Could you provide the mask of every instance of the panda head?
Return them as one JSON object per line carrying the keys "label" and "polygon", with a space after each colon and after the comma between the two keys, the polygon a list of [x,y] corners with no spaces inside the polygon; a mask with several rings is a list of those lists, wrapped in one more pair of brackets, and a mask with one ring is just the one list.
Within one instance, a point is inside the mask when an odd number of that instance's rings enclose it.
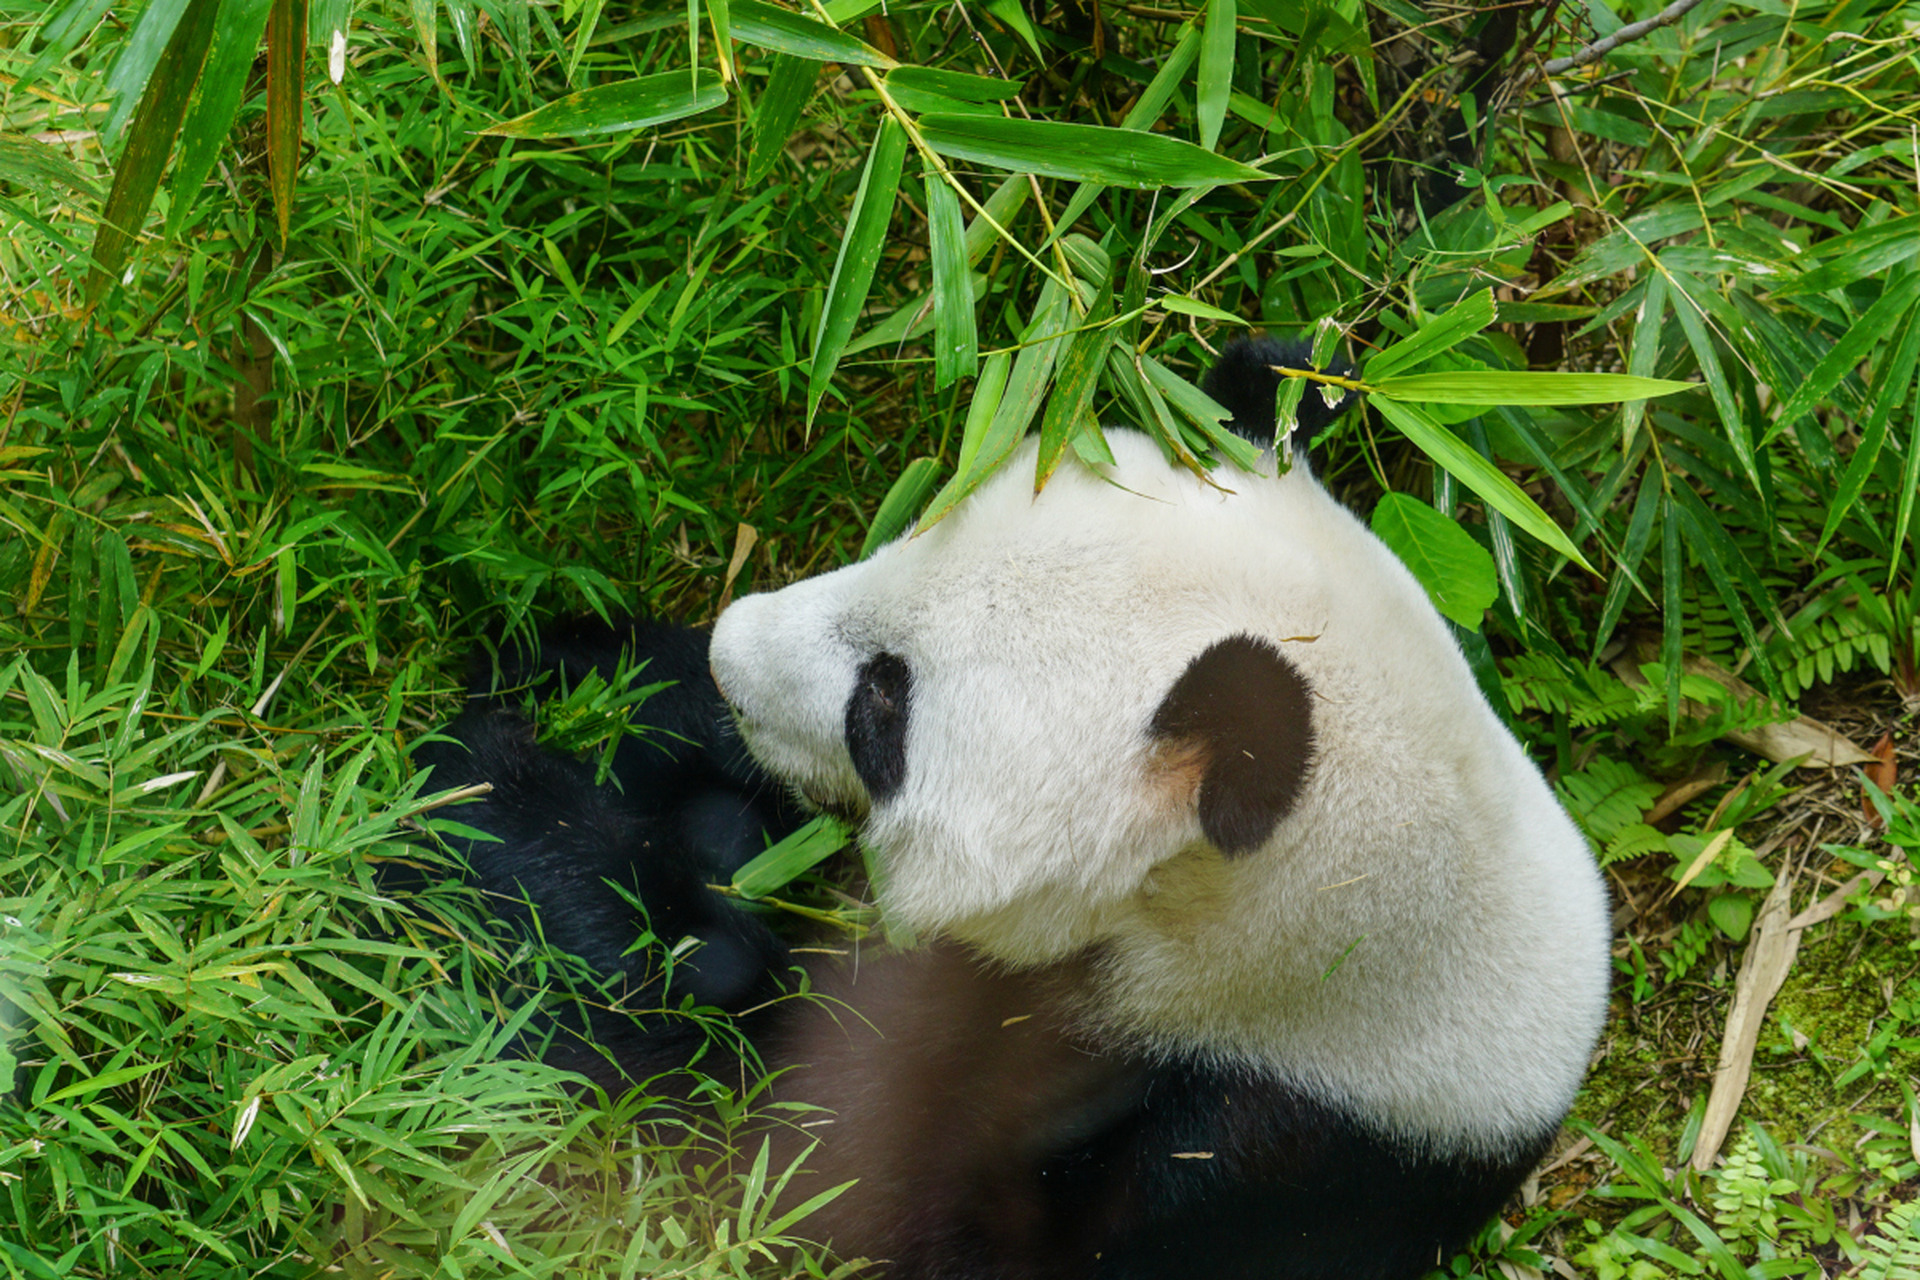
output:
{"label": "panda head", "polygon": [[859,820],[889,917],[915,930],[959,936],[1009,960],[1049,959],[1097,940],[1158,866],[1184,854],[1231,861],[1260,856],[1312,791],[1325,707],[1314,686],[1332,653],[1321,637],[1342,602],[1385,596],[1432,616],[1404,573],[1305,473],[1220,475],[1221,488],[1169,464],[1146,436],[1113,431],[1111,467],[1066,466],[1038,495],[1031,490],[1031,444],[946,520],[855,565],[733,604],[715,626],[712,669],[753,755],[815,806]]}

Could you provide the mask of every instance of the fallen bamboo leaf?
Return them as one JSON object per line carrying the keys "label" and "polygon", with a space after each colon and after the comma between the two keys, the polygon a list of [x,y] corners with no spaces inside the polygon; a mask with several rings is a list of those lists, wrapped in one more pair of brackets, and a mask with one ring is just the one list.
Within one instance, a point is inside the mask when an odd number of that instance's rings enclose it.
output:
{"label": "fallen bamboo leaf", "polygon": [[1796,954],[1801,931],[1791,927],[1790,906],[1792,886],[1797,877],[1784,868],[1760,909],[1754,934],[1741,965],[1706,1108],[1690,1165],[1697,1172],[1710,1168],[1724,1142],[1743,1097],[1751,1072],[1752,1058],[1768,1007],[1784,982]]}
{"label": "fallen bamboo leaf", "polygon": [[[1874,760],[1864,766],[1863,771],[1867,780],[1884,795],[1891,794],[1897,782],[1897,772],[1891,731],[1887,731],[1869,751]],[[1884,830],[1885,821],[1874,803],[1871,793],[1863,789],[1860,802],[1865,821],[1876,830]]]}
{"label": "fallen bamboo leaf", "polygon": [[1671,785],[1656,800],[1653,806],[1641,820],[1650,826],[1654,826],[1702,794],[1723,783],[1728,772],[1724,761],[1715,761],[1710,765]]}
{"label": "fallen bamboo leaf", "polygon": [[[1802,768],[1834,768],[1873,762],[1874,758],[1836,729],[1803,714],[1785,722],[1724,734],[1726,740],[1775,764],[1800,758]],[[1735,700],[1743,704],[1758,701],[1772,705],[1761,692],[1717,664],[1703,658],[1687,657],[1683,662],[1684,673],[1704,677],[1724,687]],[[1611,663],[1614,671],[1625,683],[1638,688],[1646,683],[1638,664],[1659,658],[1652,646],[1637,646]],[[1693,700],[1682,699],[1682,715],[1704,719],[1709,710]]]}

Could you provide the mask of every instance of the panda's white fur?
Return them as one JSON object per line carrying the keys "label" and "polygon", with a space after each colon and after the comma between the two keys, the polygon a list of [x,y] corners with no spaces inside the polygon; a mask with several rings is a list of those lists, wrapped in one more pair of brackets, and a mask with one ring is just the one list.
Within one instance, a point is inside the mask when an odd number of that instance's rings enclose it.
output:
{"label": "panda's white fur", "polygon": [[[1277,1078],[1405,1144],[1438,1155],[1495,1155],[1550,1129],[1567,1112],[1604,1014],[1608,971],[1606,894],[1586,844],[1481,694],[1446,628],[1406,568],[1301,467],[1281,476],[1221,472],[1211,484],[1168,462],[1146,436],[1112,431],[1113,466],[1067,465],[1035,495],[1031,444],[948,518],[856,565],[731,605],[714,630],[711,667],[754,756],[819,806],[861,814],[886,916],[924,936],[952,939],[1016,971],[1097,950],[1101,985],[1077,1016],[1112,1044]],[[1299,797],[1259,849],[1227,857],[1207,843],[1195,807],[1201,772],[1183,750],[1148,731],[1159,705],[1196,655],[1234,635],[1269,641],[1305,678],[1312,696],[1312,753]],[[881,800],[868,796],[845,745],[848,699],[862,665],[877,653],[897,654],[913,673],[903,783]]]}
{"label": "panda's white fur", "polygon": [[[848,568],[733,604],[712,636],[643,619],[556,627],[534,657],[500,646],[504,687],[617,673],[638,658],[674,688],[640,712],[669,736],[615,756],[616,787],[596,784],[593,767],[540,747],[526,718],[477,677],[472,707],[415,753],[438,786],[493,785],[460,819],[492,838],[450,841],[507,918],[596,967],[617,999],[561,1016],[545,1056],[614,1088],[686,1066],[746,1090],[762,1066],[775,1074],[759,1101],[821,1109],[762,1129],[772,1167],[806,1166],[786,1183],[786,1205],[851,1184],[799,1228],[844,1255],[883,1259],[895,1280],[1411,1280],[1470,1238],[1542,1156],[1570,1104],[1605,1010],[1607,901],[1591,856],[1539,774],[1485,702],[1444,624],[1401,564],[1306,473],[1192,475],[1140,434],[1114,431],[1109,467],[1070,461],[1035,495],[1031,444],[945,520]],[[708,889],[795,820],[778,786],[860,821],[885,913],[922,947],[789,948],[758,916]],[[1276,367],[1306,363],[1305,343],[1230,343],[1203,384],[1247,436],[1272,439]],[[677,943],[670,973],[631,946],[643,930]],[[738,1035],[713,1042],[685,1004],[724,1010]],[[1329,424],[1345,404],[1307,403],[1300,425]]]}

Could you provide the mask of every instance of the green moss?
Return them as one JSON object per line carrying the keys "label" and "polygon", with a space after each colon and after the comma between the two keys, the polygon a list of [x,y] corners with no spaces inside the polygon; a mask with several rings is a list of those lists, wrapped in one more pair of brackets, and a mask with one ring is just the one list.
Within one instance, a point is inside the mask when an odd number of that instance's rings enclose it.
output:
{"label": "green moss", "polygon": [[[1875,1067],[1839,1084],[1866,1059],[1869,1045],[1879,1033],[1877,1069],[1886,1079],[1920,1074],[1920,1054],[1900,1044],[1920,1033],[1890,1021],[1889,994],[1899,996],[1910,981],[1920,996],[1920,963],[1899,926],[1837,922],[1806,931],[1782,990],[1770,1005],[1735,1125],[1757,1122],[1781,1142],[1814,1142],[1828,1149],[1848,1149],[1866,1133],[1857,1114],[1899,1118],[1904,1104],[1896,1087],[1876,1087]],[[1637,1007],[1619,991],[1602,1048],[1575,1108],[1575,1116],[1617,1135],[1639,1138],[1665,1162],[1675,1162],[1690,1110],[1710,1088],[1740,955],[1735,951],[1717,979],[1661,990]],[[1683,1008],[1689,989],[1701,996],[1697,1010]]]}

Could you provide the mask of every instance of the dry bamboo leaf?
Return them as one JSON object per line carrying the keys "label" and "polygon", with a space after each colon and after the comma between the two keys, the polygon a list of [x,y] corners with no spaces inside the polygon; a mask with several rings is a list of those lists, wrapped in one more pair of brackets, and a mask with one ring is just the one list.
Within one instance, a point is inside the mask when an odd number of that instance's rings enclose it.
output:
{"label": "dry bamboo leaf", "polygon": [[1790,902],[1794,877],[1783,870],[1761,908],[1753,938],[1742,961],[1707,1104],[1691,1163],[1698,1172],[1709,1168],[1721,1149],[1742,1099],[1751,1071],[1752,1057],[1769,1004],[1779,990],[1793,962],[1801,932],[1791,927]]}
{"label": "dry bamboo leaf", "polygon": [[[1727,741],[1775,763],[1801,758],[1801,768],[1832,768],[1872,762],[1874,758],[1840,732],[1804,714],[1786,722],[1724,735]],[[1758,690],[1711,661],[1690,656],[1683,661],[1684,673],[1705,677],[1724,687],[1738,702],[1767,701]],[[1646,683],[1638,664],[1658,657],[1651,648],[1636,647],[1631,656],[1623,655],[1612,663],[1613,670],[1627,684],[1637,687]],[[1682,700],[1682,715],[1699,718],[1708,715],[1708,709],[1690,700]]]}
{"label": "dry bamboo leaf", "polygon": [[1671,785],[1657,799],[1651,810],[1641,820],[1648,825],[1656,825],[1705,792],[1723,783],[1728,775],[1724,760],[1716,762]]}
{"label": "dry bamboo leaf", "polygon": [[719,608],[722,612],[731,601],[734,584],[758,540],[757,528],[742,521],[737,528],[735,545],[724,579]]}
{"label": "dry bamboo leaf", "polygon": [[[1892,793],[1897,781],[1897,771],[1891,731],[1885,732],[1871,750],[1872,762],[1865,765],[1863,771],[1868,781],[1884,795]],[[1869,793],[1863,787],[1861,799],[1861,807],[1866,822],[1876,830],[1884,829],[1884,822]]]}

